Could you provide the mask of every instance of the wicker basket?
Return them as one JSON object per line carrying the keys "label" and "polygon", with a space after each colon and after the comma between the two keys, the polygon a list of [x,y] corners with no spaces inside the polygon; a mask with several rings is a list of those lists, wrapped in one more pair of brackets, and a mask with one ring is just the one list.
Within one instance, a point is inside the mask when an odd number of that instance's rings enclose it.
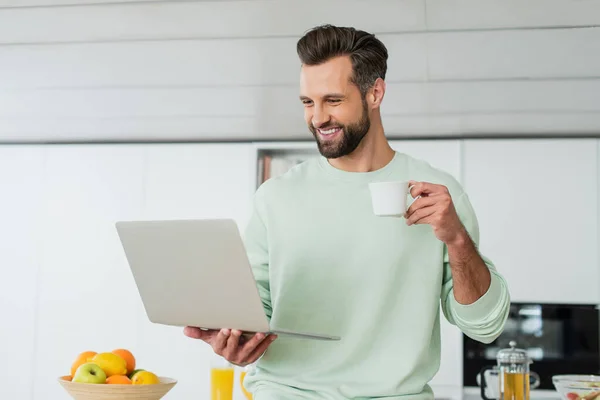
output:
{"label": "wicker basket", "polygon": [[109,384],[90,384],[73,382],[66,380],[66,376],[58,378],[59,382],[72,398],[79,400],[158,400],[164,397],[175,385],[177,381],[173,379],[164,377],[159,377],[161,383],[149,385],[131,385]]}

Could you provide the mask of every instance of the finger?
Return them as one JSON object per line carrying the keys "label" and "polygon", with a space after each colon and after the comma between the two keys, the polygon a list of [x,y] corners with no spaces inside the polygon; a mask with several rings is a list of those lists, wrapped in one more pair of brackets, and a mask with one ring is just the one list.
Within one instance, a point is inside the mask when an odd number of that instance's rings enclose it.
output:
{"label": "finger", "polygon": [[410,191],[411,197],[415,198],[419,196],[426,196],[434,194],[443,193],[447,193],[448,191],[446,187],[442,185],[434,184],[426,182],[409,181],[409,187],[414,186]]}
{"label": "finger", "polygon": [[413,213],[419,209],[430,206],[434,205],[437,201],[438,200],[434,197],[420,197],[413,202],[408,209],[406,213],[406,218],[409,218]]}
{"label": "finger", "polygon": [[251,340],[252,337],[254,337],[254,334],[242,333],[241,338],[240,336],[239,346],[245,346],[249,340]]}
{"label": "finger", "polygon": [[415,181],[410,180],[408,183],[408,193],[411,197],[415,198],[415,197],[412,193],[413,190],[415,185],[418,183]]}
{"label": "finger", "polygon": [[230,330],[228,329],[221,329],[217,335],[216,336],[212,344],[214,351],[218,354],[222,354],[226,346],[228,337],[230,336]]}
{"label": "finger", "polygon": [[232,330],[226,344],[226,348],[224,350],[224,354],[227,356],[224,358],[228,359],[238,353],[238,349],[241,333],[241,331],[237,330]]}
{"label": "finger", "polygon": [[275,335],[271,335],[268,337],[259,344],[250,354],[247,360],[245,360],[249,363],[252,363],[256,361],[267,349],[277,338],[277,336]]}
{"label": "finger", "polygon": [[200,328],[196,327],[186,326],[184,329],[184,335],[194,339],[198,339],[206,341],[209,340],[215,336],[216,336],[217,331],[211,330],[204,330]]}
{"label": "finger", "polygon": [[263,333],[256,333],[253,337],[246,342],[240,351],[240,359],[244,360],[264,341],[267,336]]}
{"label": "finger", "polygon": [[434,206],[429,206],[427,207],[421,208],[417,210],[409,217],[406,220],[407,225],[411,226],[410,225],[426,223],[424,219],[429,217],[434,214],[438,209]]}

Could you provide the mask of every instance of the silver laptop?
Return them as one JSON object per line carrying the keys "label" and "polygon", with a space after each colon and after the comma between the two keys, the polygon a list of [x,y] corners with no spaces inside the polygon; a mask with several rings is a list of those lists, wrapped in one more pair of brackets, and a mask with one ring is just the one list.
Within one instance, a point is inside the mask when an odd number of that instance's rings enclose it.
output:
{"label": "silver laptop", "polygon": [[237,224],[231,219],[202,219],[198,220],[124,221],[116,222],[116,228],[149,320],[155,323],[176,326],[193,326],[206,329],[232,328],[248,333],[261,332],[323,340],[337,340],[341,338],[324,333],[302,332],[271,328],[263,307],[256,283]]}

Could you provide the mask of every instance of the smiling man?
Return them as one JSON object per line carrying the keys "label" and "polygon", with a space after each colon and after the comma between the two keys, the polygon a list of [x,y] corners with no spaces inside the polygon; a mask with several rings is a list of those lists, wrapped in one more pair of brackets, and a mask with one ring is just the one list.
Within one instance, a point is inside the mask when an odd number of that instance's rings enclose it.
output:
{"label": "smiling man", "polygon": [[[208,332],[186,327],[186,335],[207,341],[216,352],[239,366],[259,360],[254,371],[248,374],[245,382],[256,400],[295,399],[433,399],[429,382],[438,371],[440,359],[440,313],[471,338],[488,343],[500,336],[507,318],[510,300],[506,283],[491,261],[478,253],[479,233],[476,215],[462,186],[451,176],[426,162],[393,150],[386,139],[380,111],[386,89],[387,49],[374,35],[351,28],[324,26],[309,31],[296,45],[300,61],[300,98],[308,128],[313,133],[322,157],[292,168],[288,173],[265,182],[256,192],[254,211],[245,234],[246,246],[266,313],[276,328],[341,335],[341,341],[316,341],[285,337],[274,338],[259,334],[245,341],[238,331],[226,329]],[[404,218],[379,217],[373,214],[368,183],[388,180],[411,181],[414,200]]]}

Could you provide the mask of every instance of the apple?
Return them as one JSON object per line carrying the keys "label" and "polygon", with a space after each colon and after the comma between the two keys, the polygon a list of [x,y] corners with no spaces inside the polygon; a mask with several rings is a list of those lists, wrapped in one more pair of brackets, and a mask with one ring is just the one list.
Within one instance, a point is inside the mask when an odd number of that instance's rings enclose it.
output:
{"label": "apple", "polygon": [[131,379],[132,379],[135,374],[142,371],[146,371],[143,369],[137,369],[133,371],[127,376]]}
{"label": "apple", "polygon": [[576,393],[570,392],[569,394],[568,392],[566,396],[568,400],[578,400],[579,398],[579,397]]}
{"label": "apple", "polygon": [[97,364],[90,362],[85,363],[78,367],[74,376],[73,377],[72,382],[86,383],[95,384],[104,384],[107,378],[106,374]]}

